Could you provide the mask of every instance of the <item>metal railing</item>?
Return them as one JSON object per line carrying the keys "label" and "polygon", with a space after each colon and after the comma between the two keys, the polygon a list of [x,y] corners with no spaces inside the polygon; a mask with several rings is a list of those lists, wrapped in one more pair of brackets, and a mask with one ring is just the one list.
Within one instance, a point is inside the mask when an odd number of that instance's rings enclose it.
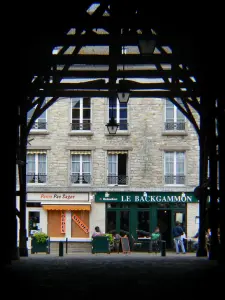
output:
{"label": "metal railing", "polygon": [[128,185],[128,176],[124,175],[112,176],[114,175],[109,175],[108,177],[107,175],[108,183],[108,184],[119,185]]}
{"label": "metal railing", "polygon": [[178,176],[170,175],[165,175],[165,184],[185,184],[185,176],[183,175],[176,175]]}
{"label": "metal railing", "polygon": [[45,129],[43,130],[47,129],[47,122],[42,122],[38,121],[40,122],[34,122],[34,124],[33,124],[31,129],[34,130],[41,130]]}
{"label": "metal railing", "polygon": [[82,123],[81,123],[78,121],[73,121],[71,124],[71,130],[79,131],[82,130],[91,130],[91,125],[90,121],[85,121]]}
{"label": "metal railing", "polygon": [[180,131],[184,131],[185,129],[185,122],[165,122],[165,128],[166,132],[168,130],[177,131],[175,130]]}
{"label": "metal railing", "polygon": [[26,182],[29,183],[46,183],[47,179],[47,174],[40,173],[36,174],[32,173],[34,174],[29,173],[31,174],[27,174],[26,177]]}
{"label": "metal railing", "polygon": [[74,184],[90,184],[91,182],[91,175],[89,174],[72,174],[71,177],[71,183]]}

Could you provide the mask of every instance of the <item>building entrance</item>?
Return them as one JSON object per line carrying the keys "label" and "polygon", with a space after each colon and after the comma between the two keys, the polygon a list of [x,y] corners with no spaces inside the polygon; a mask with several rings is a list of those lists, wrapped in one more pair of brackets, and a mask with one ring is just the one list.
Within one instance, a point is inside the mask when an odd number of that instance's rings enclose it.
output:
{"label": "building entrance", "polygon": [[162,240],[165,240],[166,242],[166,246],[167,248],[171,248],[171,234],[172,230],[171,217],[171,210],[158,210],[157,213],[157,223],[160,229],[161,235]]}
{"label": "building entrance", "polygon": [[176,221],[179,221],[185,229],[186,216],[185,204],[175,204],[177,203],[160,205],[158,204],[140,204],[132,203],[128,204],[116,203],[106,203],[106,232],[111,233],[118,233],[122,235],[132,235],[136,239],[139,237],[143,237],[147,236],[153,232],[156,226],[158,226],[162,235],[162,239],[166,241],[166,249],[173,249],[174,246],[173,241],[173,236],[172,231]]}

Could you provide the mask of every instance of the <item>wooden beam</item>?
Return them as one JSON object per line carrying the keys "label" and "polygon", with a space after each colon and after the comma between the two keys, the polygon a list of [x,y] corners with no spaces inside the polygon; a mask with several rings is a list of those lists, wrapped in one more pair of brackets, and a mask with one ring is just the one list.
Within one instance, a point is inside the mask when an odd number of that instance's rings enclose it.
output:
{"label": "wooden beam", "polygon": [[[109,97],[111,93],[115,93],[117,92],[101,91],[94,90],[92,91],[62,91],[64,90],[58,91],[54,89],[51,91],[37,91],[35,95],[37,97],[63,97],[67,98],[72,97],[104,97],[108,98]],[[132,91],[130,97],[137,98],[150,98],[155,97],[153,98],[173,97],[200,97],[199,93],[195,92],[183,91],[177,91],[173,92],[169,91],[156,91],[153,90],[149,91]]]}
{"label": "wooden beam", "polygon": [[[105,78],[109,78],[109,71],[107,70],[71,70],[65,71],[63,70],[61,71],[58,70],[53,72],[53,71],[48,74],[51,76],[55,76],[55,78]],[[116,71],[113,75],[119,78],[125,77],[126,78],[161,78],[165,77],[168,78],[172,78],[174,71],[170,70],[161,70],[163,71],[155,70],[125,70],[123,71]],[[182,70],[178,70],[180,71],[176,72],[177,76],[180,76],[180,73],[185,72]],[[190,72],[187,72],[187,77],[192,75]]]}
{"label": "wooden beam", "polygon": [[144,57],[144,56],[128,54],[123,56],[121,55],[112,58],[108,55],[83,55],[79,54],[75,56],[69,55],[52,55],[51,60],[51,64],[54,65],[71,65],[75,64],[82,65],[91,65],[89,66],[98,65],[108,65],[113,62],[114,63],[124,65],[149,65],[158,63],[165,64],[170,64],[174,62],[175,58],[171,55],[160,54],[156,54],[149,56]]}
{"label": "wooden beam", "polygon": [[[89,46],[107,46],[115,44],[120,46],[124,45],[129,46],[138,46],[138,40],[141,36],[140,34],[124,35],[119,36],[118,38],[114,38],[111,34],[96,34],[92,33],[94,34],[86,34],[79,36],[75,34],[76,35],[66,35],[63,37],[59,37],[55,43],[54,41],[54,47],[59,46],[74,46],[78,45]],[[157,42],[157,47],[160,43],[162,46],[166,46],[166,40],[161,40],[158,36],[154,36]]]}
{"label": "wooden beam", "polygon": [[[156,29],[159,22],[158,17],[154,19],[152,15],[151,18],[146,18],[146,14],[144,17],[141,15],[132,15],[124,13],[120,14],[122,15],[116,14],[118,15],[114,17],[110,16],[109,17],[105,16],[93,16],[95,15],[89,16],[91,15],[86,14],[81,17],[78,16],[74,18],[72,24],[74,25],[70,27],[76,28],[77,27],[82,27],[86,29],[91,29],[102,28],[108,31],[113,27],[126,29],[127,27],[129,30],[136,29],[147,29],[156,27]],[[175,41],[176,37],[174,37]],[[171,36],[170,39],[171,41]]]}
{"label": "wooden beam", "polygon": [[[78,90],[82,89],[91,90],[95,89],[98,90],[116,90],[121,86],[117,83],[113,84],[105,83],[103,79],[102,82],[90,82],[72,83],[46,84],[41,86],[47,91],[54,91],[54,90],[58,91],[65,90]],[[173,83],[167,83],[163,82],[155,83],[140,83],[133,81],[125,80],[126,84],[126,87],[131,90],[148,89],[164,89],[169,90],[173,88],[190,88],[194,89],[198,87],[196,83],[191,84],[181,83],[179,82],[175,84]]]}

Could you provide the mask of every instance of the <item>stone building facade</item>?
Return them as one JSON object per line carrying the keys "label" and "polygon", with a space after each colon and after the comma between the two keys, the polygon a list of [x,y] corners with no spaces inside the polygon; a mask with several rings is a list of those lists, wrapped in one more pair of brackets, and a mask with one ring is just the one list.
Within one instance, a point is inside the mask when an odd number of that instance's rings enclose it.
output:
{"label": "stone building facade", "polygon": [[[48,234],[52,242],[66,239],[77,244],[89,244],[94,227],[98,225],[103,232],[125,229],[138,239],[136,229],[152,231],[156,225],[161,225],[162,233],[167,241],[168,247],[172,247],[172,229],[177,219],[182,222],[187,236],[193,236],[198,228],[198,203],[193,194],[194,188],[198,185],[199,171],[199,152],[198,137],[191,123],[185,118],[180,116],[176,108],[171,106],[166,99],[139,99],[131,98],[123,110],[118,101],[112,110],[107,98],[76,99],[62,98],[52,105],[35,123],[30,133],[30,142],[27,148],[27,228],[29,235],[29,247],[32,234],[38,230],[42,230]],[[115,135],[110,135],[107,130],[106,124],[112,111],[116,114],[118,123],[125,124],[125,128],[119,127]],[[117,196],[126,197],[128,193],[132,199],[142,193],[144,198],[140,201],[133,200],[122,203]],[[105,193],[113,201],[107,200],[101,201],[101,193]],[[78,113],[72,113],[73,107],[77,108]],[[146,193],[150,196],[149,201],[145,198]],[[84,126],[85,120],[88,125]]]}

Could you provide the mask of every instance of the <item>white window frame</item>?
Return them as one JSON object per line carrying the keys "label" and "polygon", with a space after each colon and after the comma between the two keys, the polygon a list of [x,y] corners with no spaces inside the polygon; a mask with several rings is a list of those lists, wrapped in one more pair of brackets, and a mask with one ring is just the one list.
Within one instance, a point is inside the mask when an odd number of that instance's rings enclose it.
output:
{"label": "white window frame", "polygon": [[[184,151],[165,151],[164,154],[164,184],[168,186],[169,185],[184,186],[186,181],[186,152]],[[173,155],[173,174],[167,174],[166,171],[166,162],[167,164],[166,155],[168,153],[174,154]],[[178,157],[176,156],[180,153],[184,154],[183,155],[183,170],[184,170],[183,174],[178,174],[177,169]],[[184,176],[184,183],[181,184],[177,184],[176,181],[176,176],[180,176],[178,175]],[[175,176],[173,183],[166,183],[166,181],[165,177],[170,175],[173,176]]]}
{"label": "white window frame", "polygon": [[[116,107],[113,108],[116,110],[116,115],[113,115],[115,119],[116,122],[120,124],[120,108],[121,110],[120,105],[120,103],[118,99],[116,101]],[[126,131],[127,133],[128,129],[128,104],[126,108],[127,114],[126,122],[127,124],[127,129],[120,129],[120,125],[118,128],[118,131]],[[108,121],[109,121],[111,117],[110,108],[110,101],[108,98]],[[123,107],[122,109],[124,109]]]}
{"label": "white window frame", "polygon": [[[174,125],[174,128],[167,129],[165,128],[166,131],[183,131],[185,130],[185,126],[186,118],[182,113],[182,119],[179,119],[182,121],[178,121],[178,113],[181,113],[177,106],[173,104],[170,100],[166,99],[165,102],[165,106],[164,121],[167,125],[167,123],[172,123],[176,124],[176,123],[180,122],[184,123],[184,129],[177,129],[177,126]],[[167,115],[168,109],[173,109],[173,118],[168,118]],[[170,106],[169,108],[167,104],[171,105]]]}
{"label": "white window frame", "polygon": [[[42,114],[42,115],[37,118],[34,123],[31,129],[31,131],[37,131],[35,130],[42,131],[46,131],[47,129],[47,108]],[[33,114],[32,112],[31,117],[27,117],[27,121],[30,122],[30,121],[37,106],[37,105],[31,109],[28,113],[33,111]],[[46,126],[44,127],[46,128],[39,128],[39,123],[43,123],[43,119]],[[45,99],[43,103],[43,107],[47,102],[47,99]],[[45,118],[43,118],[43,115],[45,115]]]}
{"label": "white window frame", "polygon": [[[45,151],[42,152],[44,153],[40,153],[40,151],[35,152],[35,150],[33,153],[29,153],[29,152],[28,150],[27,156],[30,155],[34,155],[35,168],[34,172],[35,178],[35,182],[27,182],[27,184],[31,185],[33,184],[38,185],[36,184],[40,184],[42,185],[47,183],[47,152]],[[37,177],[40,173],[38,171],[39,167],[38,163],[39,165],[39,159],[38,154],[45,154],[45,173],[44,173],[46,177],[46,178],[45,182],[41,183],[43,182],[38,182],[38,177]],[[27,168],[27,172],[26,176],[29,176],[28,170]]]}
{"label": "white window frame", "polygon": [[[75,98],[71,98],[71,130],[74,131],[90,131],[92,126],[92,101],[91,97],[73,97]],[[90,129],[83,129],[82,125],[81,127],[80,125],[79,129],[72,129],[73,124],[73,120],[79,121],[77,120],[79,119],[73,119],[73,100],[78,99],[79,99],[80,103],[80,107],[79,109],[80,113],[79,124],[83,124],[84,119],[83,118],[84,109],[83,104],[83,99],[86,98],[90,98]]]}
{"label": "white window frame", "polygon": [[[73,184],[72,179],[70,181],[72,185],[82,185],[86,186],[91,184],[92,180],[92,157],[91,153],[89,154],[82,154],[82,152],[73,153],[73,150],[70,156],[71,172],[70,171],[71,176],[78,174],[79,174],[80,178],[78,183],[74,183]],[[72,169],[73,162],[72,157],[73,159],[73,155],[78,155],[79,157],[79,173],[77,172],[73,172],[73,167]],[[90,169],[89,173],[83,171],[83,157],[87,156],[91,157],[90,158],[89,165],[90,163],[89,169]],[[90,177],[89,183],[83,183],[82,176],[86,174],[88,174]],[[88,152],[90,152],[89,150]]]}
{"label": "white window frame", "polygon": [[[118,174],[118,158],[119,154],[120,153],[116,154],[107,153],[107,184],[110,185],[117,185],[121,186],[123,185],[127,186],[128,184],[128,152],[126,151],[124,151],[126,155],[126,174],[122,174],[126,176],[125,178],[126,182],[125,184],[120,184],[119,182],[119,178],[115,178],[115,180],[111,180],[116,182],[110,183],[109,184],[109,180],[108,176],[114,176],[116,177],[123,176]],[[110,157],[114,156],[115,158],[115,173],[109,173],[109,162],[110,164],[109,157],[112,156]]]}

